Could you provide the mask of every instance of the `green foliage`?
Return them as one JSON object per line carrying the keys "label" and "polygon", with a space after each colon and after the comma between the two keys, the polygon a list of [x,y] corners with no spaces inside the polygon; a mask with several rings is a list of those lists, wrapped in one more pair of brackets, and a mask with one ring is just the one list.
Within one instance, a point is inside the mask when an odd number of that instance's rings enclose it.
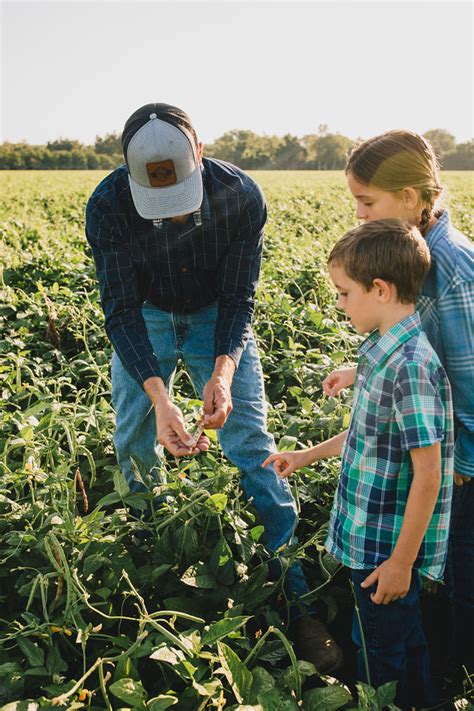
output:
{"label": "green foliage", "polygon": [[[285,633],[286,611],[282,580],[270,580],[262,530],[252,505],[242,500],[235,468],[223,458],[215,442],[208,453],[194,459],[166,460],[166,481],[156,479],[135,461],[138,474],[152,478],[152,494],[131,493],[116,464],[113,448],[114,417],[110,402],[110,346],[105,337],[94,268],[83,235],[84,204],[100,177],[93,173],[5,173],[0,174],[2,261],[0,327],[2,331],[0,461],[0,702],[6,709],[51,708],[53,698],[70,708],[105,708],[190,709],[245,705],[266,709],[298,709],[303,683],[318,679],[310,665],[297,661]],[[354,223],[353,206],[341,174],[264,173],[257,176],[267,195],[270,214],[255,322],[269,401],[269,426],[280,446],[298,448],[340,430],[347,422],[349,399],[327,400],[320,385],[328,370],[352,355],[359,340],[340,319],[325,268],[325,258],[332,242]],[[292,483],[300,510],[299,543],[282,550],[282,576],[293,559],[300,558],[313,591],[308,599],[319,599],[332,620],[351,607],[335,563],[323,553],[325,530],[337,476],[337,461],[303,471]],[[462,175],[448,175],[454,223],[468,233],[470,226],[470,197]],[[348,695],[342,687],[326,686],[303,692],[303,708],[317,708],[323,699],[334,706]],[[199,404],[187,378],[179,371],[175,396],[190,422]],[[371,706],[370,692],[361,687],[358,700]]]}
{"label": "green foliage", "polygon": [[[353,140],[338,133],[330,133],[326,125],[320,125],[318,133],[307,135],[301,138],[288,133],[282,137],[257,134],[249,130],[230,130],[203,148],[205,155],[233,163],[246,170],[328,170],[343,169],[354,144]],[[120,134],[113,132],[102,137],[97,136],[93,146],[85,146],[77,140],[62,138],[48,142],[46,146],[23,143],[16,144],[6,143],[0,144],[0,170],[57,170],[113,169],[124,162]],[[470,170],[474,169],[473,141],[457,144],[454,136],[443,129],[433,129],[423,134],[431,141],[444,169],[452,170]]]}

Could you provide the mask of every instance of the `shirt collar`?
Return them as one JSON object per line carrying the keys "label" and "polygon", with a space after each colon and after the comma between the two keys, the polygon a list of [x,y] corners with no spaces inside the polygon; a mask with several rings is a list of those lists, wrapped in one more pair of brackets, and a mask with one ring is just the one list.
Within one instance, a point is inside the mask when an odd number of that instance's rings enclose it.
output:
{"label": "shirt collar", "polygon": [[374,331],[364,340],[359,348],[359,355],[364,357],[373,364],[379,363],[385,360],[402,344],[421,331],[421,324],[418,312],[406,317],[397,323],[381,337],[378,330]]}
{"label": "shirt collar", "polygon": [[207,178],[206,170],[204,164],[201,164],[201,171],[203,183],[203,198],[201,206],[201,212],[202,218],[207,220],[211,218],[210,211],[210,207],[208,195],[206,187],[206,176]]}

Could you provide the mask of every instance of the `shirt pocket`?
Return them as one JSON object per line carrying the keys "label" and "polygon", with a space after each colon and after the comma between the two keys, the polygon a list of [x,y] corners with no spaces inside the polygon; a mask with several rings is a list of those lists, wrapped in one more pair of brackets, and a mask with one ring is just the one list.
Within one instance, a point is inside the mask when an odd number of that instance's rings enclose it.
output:
{"label": "shirt pocket", "polygon": [[392,396],[382,390],[378,390],[377,387],[371,387],[370,390],[365,388],[361,390],[360,399],[355,416],[357,429],[367,437],[377,437],[387,432],[393,427],[394,413],[393,400]]}

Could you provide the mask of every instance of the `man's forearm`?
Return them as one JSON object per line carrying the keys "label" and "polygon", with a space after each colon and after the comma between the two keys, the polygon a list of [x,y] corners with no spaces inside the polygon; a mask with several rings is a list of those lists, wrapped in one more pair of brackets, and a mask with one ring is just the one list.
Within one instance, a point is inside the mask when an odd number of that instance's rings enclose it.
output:
{"label": "man's forearm", "polygon": [[233,377],[236,369],[236,365],[234,360],[230,356],[226,355],[221,355],[216,358],[212,377],[219,378],[223,378],[230,384],[232,383]]}
{"label": "man's forearm", "polygon": [[151,401],[155,406],[161,402],[165,402],[169,401],[169,395],[165,385],[162,379],[156,376],[148,378],[143,384],[143,388]]}

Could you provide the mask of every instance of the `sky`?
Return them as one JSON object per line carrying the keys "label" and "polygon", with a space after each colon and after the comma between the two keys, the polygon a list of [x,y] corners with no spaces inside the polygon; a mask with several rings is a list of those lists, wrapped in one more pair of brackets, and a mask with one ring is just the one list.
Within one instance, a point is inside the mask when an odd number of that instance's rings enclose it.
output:
{"label": "sky", "polygon": [[473,114],[472,3],[435,0],[318,1],[235,1],[205,2],[121,0],[1,0],[1,108],[0,141],[41,143],[64,136],[92,145],[96,136],[121,130],[128,116],[141,105],[152,102],[165,102],[179,106],[190,114],[201,140],[207,144],[231,129],[250,129],[260,134],[301,136],[317,132],[320,124],[351,138],[366,138],[392,128],[408,128],[421,133],[434,128],[446,128],[460,142],[472,138]]}

